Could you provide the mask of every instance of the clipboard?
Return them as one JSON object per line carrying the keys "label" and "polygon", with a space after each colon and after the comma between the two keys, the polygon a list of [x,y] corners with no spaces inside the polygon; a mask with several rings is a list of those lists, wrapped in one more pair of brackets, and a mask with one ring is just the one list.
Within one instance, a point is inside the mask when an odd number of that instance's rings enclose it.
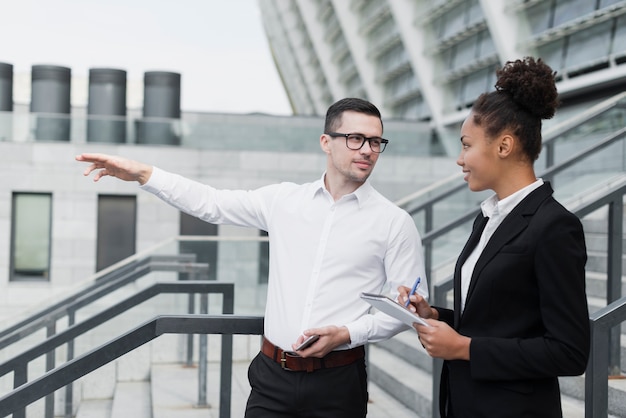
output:
{"label": "clipboard", "polygon": [[363,292],[360,297],[379,310],[403,322],[408,325],[412,326],[413,323],[418,323],[426,326],[430,326],[427,321],[416,314],[410,311],[387,296]]}

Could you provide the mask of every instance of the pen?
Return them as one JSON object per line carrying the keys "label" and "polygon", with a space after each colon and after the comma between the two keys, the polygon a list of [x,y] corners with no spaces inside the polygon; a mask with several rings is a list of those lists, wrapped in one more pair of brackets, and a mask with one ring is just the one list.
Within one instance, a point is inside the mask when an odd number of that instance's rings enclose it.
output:
{"label": "pen", "polygon": [[416,292],[417,289],[421,281],[421,279],[422,278],[418,277],[415,282],[411,290],[411,291],[407,297],[407,300],[405,304],[405,307],[408,307],[410,302],[410,301],[409,297]]}

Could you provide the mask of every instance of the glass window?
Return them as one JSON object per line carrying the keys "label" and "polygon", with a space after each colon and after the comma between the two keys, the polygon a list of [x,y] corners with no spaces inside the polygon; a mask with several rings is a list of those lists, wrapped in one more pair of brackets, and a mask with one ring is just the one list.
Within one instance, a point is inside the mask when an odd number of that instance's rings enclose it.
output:
{"label": "glass window", "polygon": [[609,6],[620,2],[624,0],[600,0],[599,9],[601,9]]}
{"label": "glass window", "polygon": [[448,38],[462,31],[466,28],[465,19],[465,12],[464,7],[454,7],[442,17],[441,37],[444,39]]}
{"label": "glass window", "polygon": [[539,34],[553,27],[553,21],[554,5],[553,1],[543,1],[527,9],[526,12],[527,18],[533,35]]}
{"label": "glass window", "polygon": [[465,67],[470,64],[474,63],[477,57],[477,50],[478,38],[475,34],[457,44],[454,48],[454,58],[453,69],[457,69]]}
{"label": "glass window", "polygon": [[10,280],[30,280],[34,279],[49,280],[51,244],[52,195],[48,193],[13,193],[12,202],[11,243]]}
{"label": "glass window", "polygon": [[479,95],[489,90],[487,84],[490,78],[488,73],[493,69],[489,68],[489,71],[486,69],[481,70],[469,75],[465,78],[462,96],[462,100],[463,104],[469,104],[476,100]]}
{"label": "glass window", "polygon": [[496,52],[495,46],[488,30],[483,30],[479,35],[478,58],[483,59],[491,56],[495,54]]}
{"label": "glass window", "polygon": [[554,19],[554,25],[555,27],[571,21],[593,12],[595,9],[595,1],[583,0],[557,0],[556,5]]}
{"label": "glass window", "polygon": [[563,59],[564,41],[564,37],[555,41],[538,47],[538,52],[539,57],[555,71],[559,71],[563,69]]}
{"label": "glass window", "polygon": [[484,19],[483,12],[480,3],[476,0],[472,0],[469,5],[467,10],[468,18],[468,26],[472,26],[485,20]]}
{"label": "glass window", "polygon": [[[209,266],[208,280],[217,280],[218,256],[218,243],[215,241],[188,241],[182,240],[179,245],[179,250],[181,254],[196,254],[196,262],[201,263],[207,263]],[[180,211],[180,235],[187,236],[218,236],[218,225],[209,223]],[[179,273],[179,280],[191,279],[188,273]]]}
{"label": "glass window", "polygon": [[106,195],[99,195],[98,201],[97,242],[97,260],[96,264],[97,272],[132,255],[135,253],[136,230],[136,196]]}
{"label": "glass window", "polygon": [[616,28],[612,46],[611,53],[618,56],[622,56],[626,55],[626,16],[620,16],[617,20]]}
{"label": "glass window", "polygon": [[608,51],[610,44],[612,21],[608,21],[599,24],[592,27],[573,34],[569,38],[565,59],[565,68],[576,68],[585,66],[585,64],[593,64],[600,60],[608,60]]}

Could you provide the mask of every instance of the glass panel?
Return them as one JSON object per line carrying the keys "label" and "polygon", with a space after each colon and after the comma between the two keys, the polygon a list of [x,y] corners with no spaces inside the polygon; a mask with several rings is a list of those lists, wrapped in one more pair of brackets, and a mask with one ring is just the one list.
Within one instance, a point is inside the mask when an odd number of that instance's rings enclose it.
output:
{"label": "glass panel", "polygon": [[554,8],[554,1],[544,1],[538,3],[535,5],[526,9],[527,18],[533,35],[539,34],[551,28],[552,27]]}
{"label": "glass panel", "polygon": [[464,103],[468,104],[472,102],[481,94],[488,90],[487,84],[488,78],[489,80],[488,74],[491,70],[484,69],[470,75],[465,79],[465,83],[464,90],[462,95],[462,99]]}
{"label": "glass panel", "polygon": [[538,47],[539,57],[555,71],[559,71],[564,68],[563,63],[563,59],[564,39],[559,39],[555,41]]}
{"label": "glass panel", "polygon": [[617,19],[616,29],[611,50],[611,53],[620,56],[626,55],[626,16],[622,16]]}
{"label": "glass panel", "polygon": [[492,39],[489,30],[484,30],[479,34],[478,57],[478,58],[482,59],[490,56],[496,54],[495,46]]}
{"label": "glass panel", "polygon": [[554,23],[555,27],[576,19],[593,12],[595,9],[595,1],[583,0],[556,0],[556,5]]}
{"label": "glass panel", "polygon": [[51,244],[51,226],[52,194],[22,193],[13,193],[13,206],[11,244],[11,280],[38,279],[49,280]]}
{"label": "glass panel", "polygon": [[[561,134],[554,142],[554,163],[557,164],[566,160],[616,131],[626,126],[626,109],[617,106],[582,124],[565,133]],[[621,166],[621,152],[616,154],[598,154],[606,158],[604,165],[600,164],[597,169],[610,171],[619,170]],[[546,169],[543,150],[538,161],[534,164],[538,171]],[[588,168],[596,171],[590,164]]]}
{"label": "glass panel", "polygon": [[470,64],[476,60],[477,55],[478,35],[473,35],[457,44],[454,49],[455,52],[454,59],[453,69],[461,68]]}
{"label": "glass panel", "polygon": [[455,7],[452,9],[442,17],[442,31],[441,36],[445,39],[450,37],[457,33],[458,33],[465,29],[466,26],[465,21],[465,13],[464,7]]}
{"label": "glass panel", "polygon": [[128,257],[135,253],[136,233],[136,196],[99,195],[98,201],[97,242],[97,260],[96,269],[99,271]]}
{"label": "glass panel", "polygon": [[467,14],[468,16],[468,21],[467,25],[472,26],[483,21],[484,21],[484,17],[481,6],[477,0],[472,0],[468,6]]}
{"label": "glass panel", "polygon": [[[216,270],[217,271],[218,250],[216,242],[208,241],[190,241],[188,242],[181,242],[179,252],[182,254],[197,254],[196,258],[196,262],[201,263],[207,263],[209,266],[209,271],[208,280],[217,280]],[[214,236],[218,235],[218,225],[209,223],[185,213],[181,211],[180,216],[180,235],[185,236]],[[190,275],[186,273],[179,273],[179,279],[191,279]]]}
{"label": "glass panel", "polygon": [[608,21],[597,25],[579,32],[575,33],[570,36],[566,52],[565,63],[565,68],[580,67],[585,65],[594,63],[601,59],[608,59],[608,51],[610,44],[612,22]]}
{"label": "glass panel", "polygon": [[601,9],[617,3],[619,3],[624,0],[600,0],[599,9]]}

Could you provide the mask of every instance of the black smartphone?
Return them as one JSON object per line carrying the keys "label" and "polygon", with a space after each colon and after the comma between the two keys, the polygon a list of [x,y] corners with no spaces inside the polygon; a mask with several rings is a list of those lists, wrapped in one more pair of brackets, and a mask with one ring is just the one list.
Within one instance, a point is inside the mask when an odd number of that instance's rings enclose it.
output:
{"label": "black smartphone", "polygon": [[316,341],[319,339],[319,335],[312,335],[307,338],[297,347],[296,347],[295,351],[299,351],[309,347],[310,346]]}

